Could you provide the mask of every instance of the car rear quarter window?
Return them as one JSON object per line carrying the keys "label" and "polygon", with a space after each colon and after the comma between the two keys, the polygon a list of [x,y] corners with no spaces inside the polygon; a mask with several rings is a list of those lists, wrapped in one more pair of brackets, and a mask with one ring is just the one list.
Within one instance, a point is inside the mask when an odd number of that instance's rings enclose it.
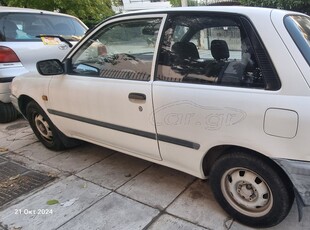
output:
{"label": "car rear quarter window", "polygon": [[40,14],[26,13],[9,13],[5,14],[0,14],[0,41],[40,41],[40,38],[36,37],[43,34],[52,35],[60,35],[64,37],[69,40],[76,40],[80,38],[84,35],[86,29],[77,19],[69,17],[57,15]]}
{"label": "car rear quarter window", "polygon": [[164,38],[160,50],[157,73],[157,80],[164,81],[194,84],[200,84],[250,88],[273,90],[279,89],[281,84],[267,52],[264,47],[251,23],[245,18],[227,14],[199,14],[179,15],[175,14],[170,16],[164,30]]}
{"label": "car rear quarter window", "polygon": [[310,18],[305,16],[299,15],[290,15],[292,16],[287,16],[284,20],[285,25],[288,31],[295,43],[306,60],[309,66],[310,66]]}

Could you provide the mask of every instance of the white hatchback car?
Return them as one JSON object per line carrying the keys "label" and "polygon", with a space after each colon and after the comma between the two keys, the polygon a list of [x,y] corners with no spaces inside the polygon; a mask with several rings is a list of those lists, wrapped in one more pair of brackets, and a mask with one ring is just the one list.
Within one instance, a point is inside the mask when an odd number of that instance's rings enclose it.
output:
{"label": "white hatchback car", "polygon": [[62,59],[70,50],[70,44],[61,41],[57,39],[46,39],[42,41],[38,35],[59,35],[75,44],[85,33],[87,28],[80,20],[72,16],[58,13],[39,10],[21,8],[5,7],[0,7],[0,122],[9,122],[17,118],[17,112],[10,102],[10,91],[9,86],[13,78],[30,71],[36,71],[36,62],[43,59],[55,58]]}
{"label": "white hatchback car", "polygon": [[201,178],[209,178],[211,187],[217,200],[230,215],[244,224],[257,227],[270,227],[282,221],[290,210],[295,196],[301,212],[301,207],[310,205],[310,20],[309,16],[299,13],[272,9],[220,6],[134,12],[113,17],[101,23],[74,48],[62,62],[58,60],[47,60],[36,63],[40,74],[31,74],[12,80],[12,102],[28,120],[38,139],[48,148],[57,150],[77,144],[77,140],[83,140],[104,146],[188,173]]}

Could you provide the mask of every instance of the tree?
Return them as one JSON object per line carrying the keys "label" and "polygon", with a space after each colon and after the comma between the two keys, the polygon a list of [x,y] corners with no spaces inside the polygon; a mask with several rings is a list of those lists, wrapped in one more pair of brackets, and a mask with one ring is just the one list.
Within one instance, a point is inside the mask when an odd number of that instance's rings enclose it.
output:
{"label": "tree", "polygon": [[268,7],[277,8],[283,9],[296,11],[305,13],[310,14],[310,5],[309,0],[240,0],[241,4],[245,5],[254,6]]}
{"label": "tree", "polygon": [[181,0],[170,0],[170,4],[175,7],[180,7],[181,5]]}
{"label": "tree", "polygon": [[30,8],[46,10],[52,11],[56,11],[76,16],[86,23],[86,24],[91,25],[95,24],[104,19],[115,14],[111,8],[112,4],[110,0],[43,0],[45,1],[39,0],[1,0],[1,5]]}

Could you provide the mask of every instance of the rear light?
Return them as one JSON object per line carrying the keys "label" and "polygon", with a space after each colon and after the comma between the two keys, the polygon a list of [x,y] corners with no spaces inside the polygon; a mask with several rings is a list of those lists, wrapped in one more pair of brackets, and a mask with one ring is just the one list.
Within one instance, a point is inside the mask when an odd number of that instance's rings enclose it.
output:
{"label": "rear light", "polygon": [[18,57],[14,51],[8,47],[2,46],[0,46],[0,63],[5,63],[16,62],[20,62],[19,58]]}

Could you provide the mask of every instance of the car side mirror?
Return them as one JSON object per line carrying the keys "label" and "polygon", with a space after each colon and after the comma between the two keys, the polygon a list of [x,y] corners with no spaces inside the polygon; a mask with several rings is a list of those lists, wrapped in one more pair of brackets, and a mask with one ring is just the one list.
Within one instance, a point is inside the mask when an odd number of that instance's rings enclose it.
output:
{"label": "car side mirror", "polygon": [[64,71],[64,67],[62,63],[59,60],[55,59],[51,59],[49,60],[39,61],[36,66],[38,71],[41,75],[57,75],[62,74],[66,71]]}

